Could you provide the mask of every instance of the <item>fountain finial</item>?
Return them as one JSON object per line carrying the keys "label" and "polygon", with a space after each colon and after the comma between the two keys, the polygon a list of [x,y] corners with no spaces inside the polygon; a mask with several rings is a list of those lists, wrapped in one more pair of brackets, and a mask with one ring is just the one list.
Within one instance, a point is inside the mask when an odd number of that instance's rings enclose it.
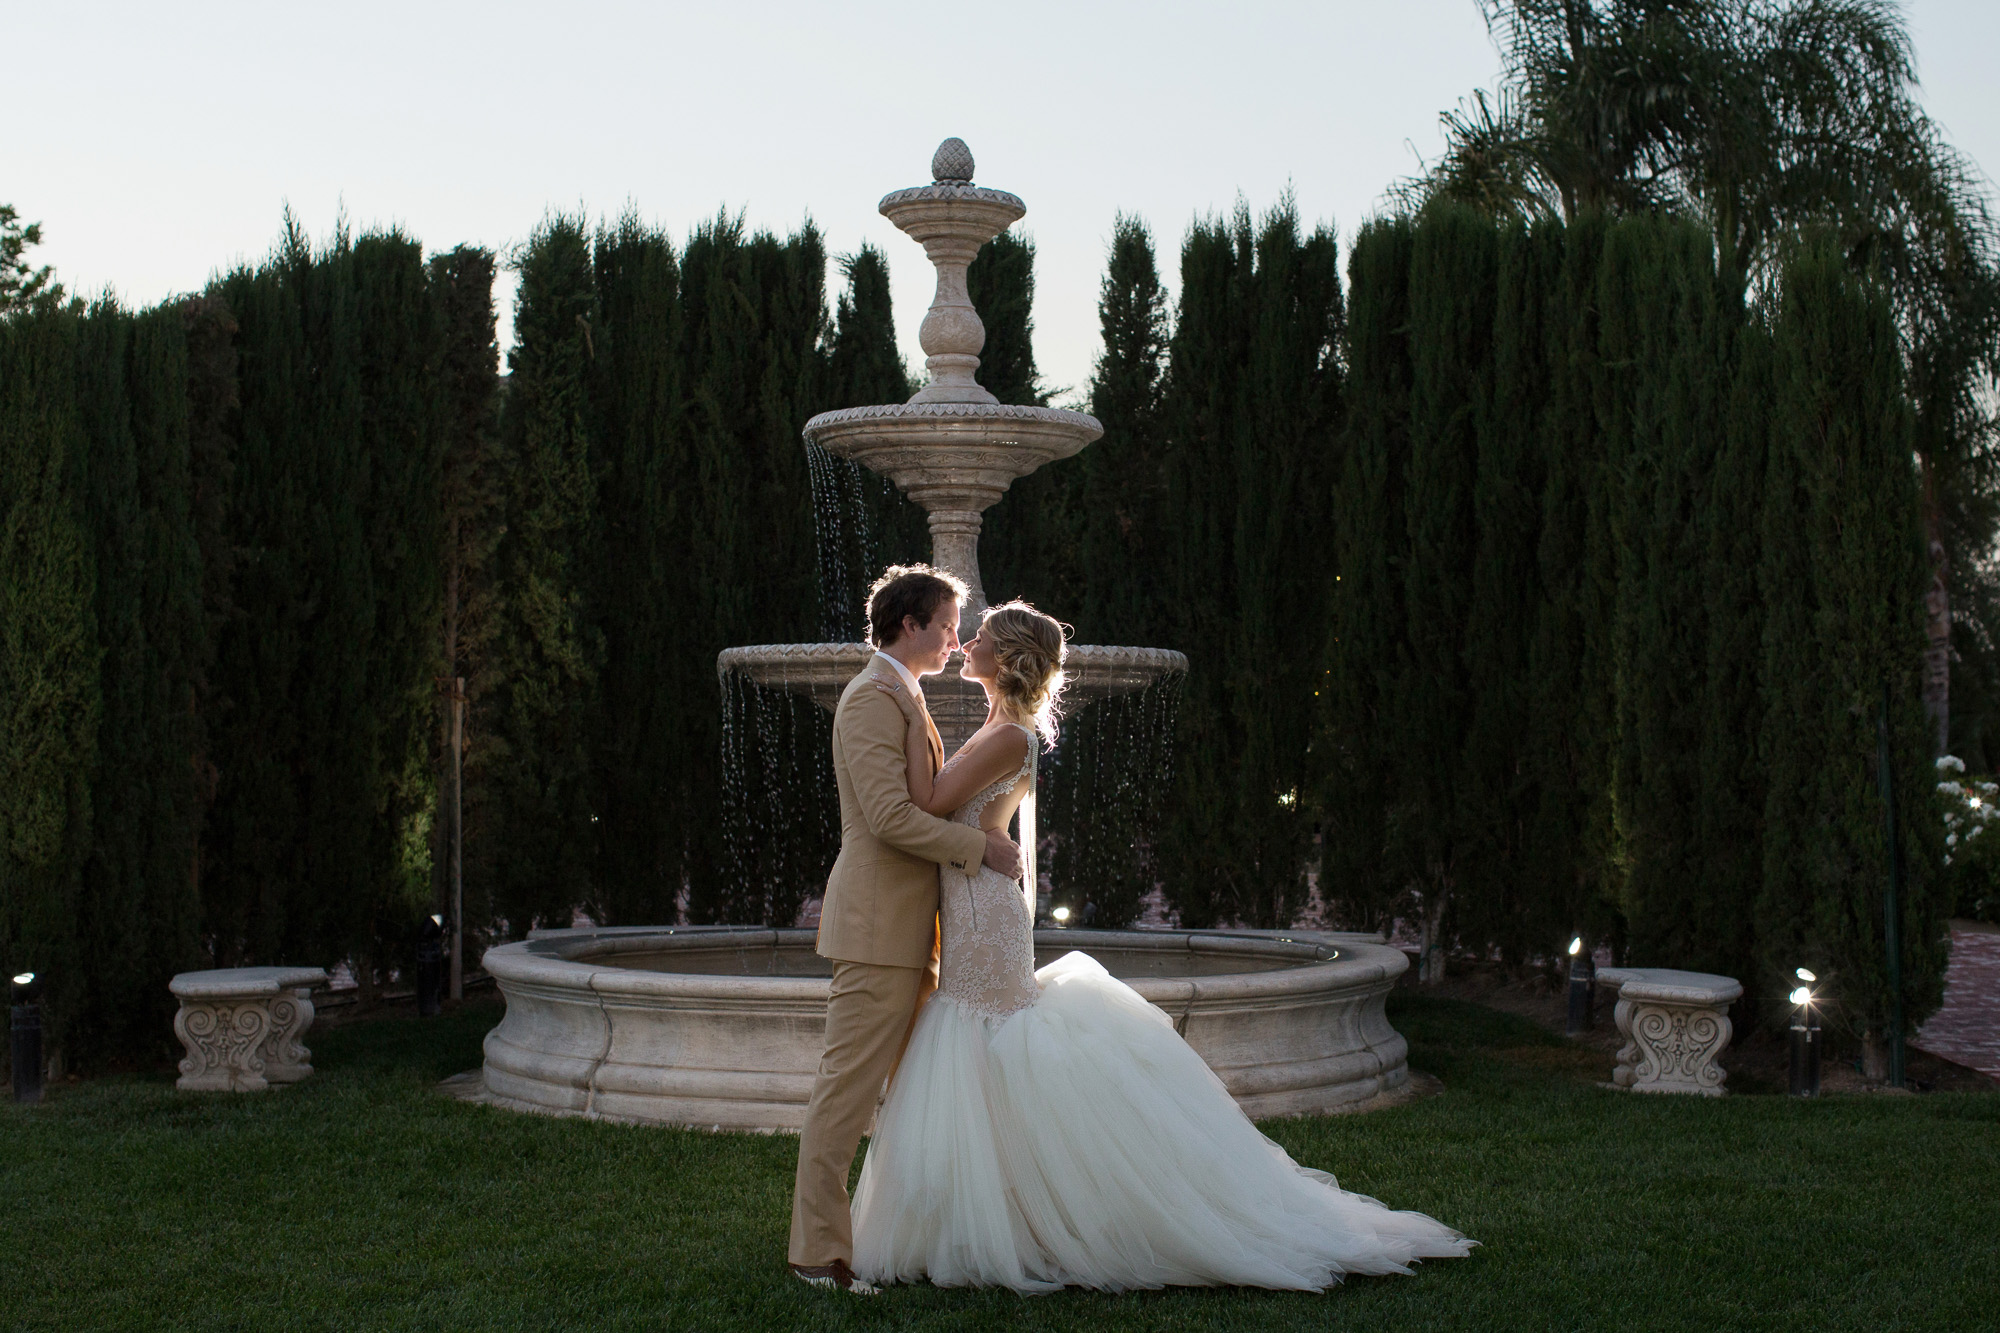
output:
{"label": "fountain finial", "polygon": [[934,184],[971,184],[974,172],[974,160],[969,148],[961,138],[948,137],[940,144],[933,157],[931,167]]}

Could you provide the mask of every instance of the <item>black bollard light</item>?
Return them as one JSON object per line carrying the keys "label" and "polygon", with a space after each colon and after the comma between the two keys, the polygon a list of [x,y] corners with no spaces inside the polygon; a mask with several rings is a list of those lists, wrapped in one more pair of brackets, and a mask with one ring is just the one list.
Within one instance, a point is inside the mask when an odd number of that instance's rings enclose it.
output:
{"label": "black bollard light", "polygon": [[435,1016],[441,1012],[444,975],[444,961],[442,915],[432,913],[421,923],[417,951],[417,998],[419,1015],[423,1017]]}
{"label": "black bollard light", "polygon": [[1568,947],[1569,963],[1569,984],[1566,1035],[1575,1036],[1591,1028],[1593,1019],[1593,992],[1595,973],[1594,958],[1583,949],[1583,943],[1579,935],[1573,939]]}
{"label": "black bollard light", "polygon": [[[1818,1097],[1820,1085],[1821,1036],[1818,1016],[1809,984],[1801,984],[1789,996],[1794,1009],[1790,1030],[1790,1095],[1802,1097]],[[1815,973],[1800,967],[1795,974],[1802,982],[1809,983],[1816,981]]]}
{"label": "black bollard light", "polygon": [[41,1014],[38,999],[40,984],[35,973],[25,972],[12,977],[11,1054],[13,1099],[17,1102],[36,1104],[42,1099],[44,1069]]}

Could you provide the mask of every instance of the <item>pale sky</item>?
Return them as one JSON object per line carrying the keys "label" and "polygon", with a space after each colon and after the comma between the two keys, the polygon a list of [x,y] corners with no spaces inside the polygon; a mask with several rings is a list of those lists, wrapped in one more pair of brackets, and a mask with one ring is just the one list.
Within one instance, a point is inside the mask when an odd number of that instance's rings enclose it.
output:
{"label": "pale sky", "polygon": [[[1331,221],[1348,239],[1395,182],[1441,148],[1437,114],[1495,79],[1499,63],[1473,0],[1325,0],[1304,4],[1015,0],[973,9],[911,3],[611,4],[575,3],[113,4],[0,0],[8,53],[0,110],[0,195],[47,234],[35,257],[79,294],[110,288],[134,304],[201,287],[212,273],[269,252],[287,203],[317,238],[343,213],[355,228],[398,223],[435,251],[472,241],[506,252],[550,209],[584,210],[593,221],[633,206],[677,239],[723,207],[782,235],[810,214],[836,254],[870,240],[890,258],[900,340],[913,371],[923,363],[915,332],[933,285],[921,251],[874,211],[882,194],[928,181],[930,153],[947,134],[965,138],[978,160],[977,182],[1021,195],[1037,251],[1036,358],[1050,385],[1082,388],[1099,345],[1095,303],[1115,214],[1123,209],[1152,225],[1171,284],[1179,240],[1192,218],[1231,208],[1239,193],[1260,213],[1291,187],[1305,222]],[[1990,173],[2000,171],[2000,97],[1991,64],[2000,47],[2000,4],[1992,0],[1918,0],[1908,5],[1926,103],[1951,140]]]}

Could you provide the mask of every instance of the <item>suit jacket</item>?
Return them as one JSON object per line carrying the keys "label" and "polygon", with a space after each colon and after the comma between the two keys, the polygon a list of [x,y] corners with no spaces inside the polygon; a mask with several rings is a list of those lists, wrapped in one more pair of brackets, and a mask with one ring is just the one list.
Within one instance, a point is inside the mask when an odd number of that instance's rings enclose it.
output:
{"label": "suit jacket", "polygon": [[931,962],[939,902],[938,867],[943,864],[968,874],[980,864],[986,848],[984,831],[927,814],[915,805],[908,792],[905,740],[910,719],[921,716],[929,733],[934,768],[941,763],[941,743],[921,698],[913,699],[894,668],[877,657],[849,684],[835,710],[832,749],[842,822],[841,850],[827,882],[816,949],[821,956],[843,961],[921,968]]}

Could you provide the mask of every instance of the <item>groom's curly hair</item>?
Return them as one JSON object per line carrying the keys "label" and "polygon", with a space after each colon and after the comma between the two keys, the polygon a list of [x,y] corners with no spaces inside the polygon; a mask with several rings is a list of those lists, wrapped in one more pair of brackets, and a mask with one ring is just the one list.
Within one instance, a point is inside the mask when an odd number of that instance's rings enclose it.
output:
{"label": "groom's curly hair", "polygon": [[889,566],[870,588],[867,604],[870,643],[877,648],[889,647],[902,635],[904,617],[915,617],[921,627],[928,628],[932,618],[947,600],[963,601],[968,592],[967,585],[955,576],[926,564]]}

